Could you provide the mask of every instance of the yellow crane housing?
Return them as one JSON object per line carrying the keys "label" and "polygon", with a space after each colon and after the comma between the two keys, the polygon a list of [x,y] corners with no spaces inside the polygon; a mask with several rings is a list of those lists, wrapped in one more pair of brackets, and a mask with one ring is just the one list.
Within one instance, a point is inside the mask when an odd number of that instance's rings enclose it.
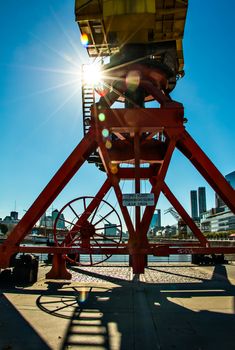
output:
{"label": "yellow crane housing", "polygon": [[175,74],[183,75],[183,69],[184,63],[183,56],[182,41],[183,37],[188,4],[188,0],[89,0],[76,0],[75,5],[75,14],[81,33],[87,35],[88,39],[87,50],[90,57],[98,57],[111,56],[121,51],[124,46],[140,44],[149,48],[143,51],[148,54],[153,54],[157,53],[160,58],[162,52],[170,49],[174,51],[175,67]]}

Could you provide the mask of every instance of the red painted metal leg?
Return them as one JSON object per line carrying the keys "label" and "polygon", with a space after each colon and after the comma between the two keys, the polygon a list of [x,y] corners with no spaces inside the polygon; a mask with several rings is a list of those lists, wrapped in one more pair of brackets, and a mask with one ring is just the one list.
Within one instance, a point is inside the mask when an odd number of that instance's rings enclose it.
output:
{"label": "red painted metal leg", "polygon": [[67,270],[66,265],[66,261],[62,254],[54,254],[53,256],[52,267],[50,271],[46,274],[46,278],[49,279],[63,279],[70,280],[72,277],[71,273]]}
{"label": "red painted metal leg", "polygon": [[4,268],[9,266],[9,260],[14,251],[17,251],[16,247],[30,231],[49,206],[62,190],[78,170],[87,158],[97,147],[94,130],[91,128],[90,130],[70,155],[45,188],[38,197],[21,220],[13,230],[9,236],[1,246],[0,244],[0,267]]}
{"label": "red painted metal leg", "polygon": [[133,274],[141,274],[145,272],[146,262],[146,254],[132,254],[131,257],[131,263]]}
{"label": "red painted metal leg", "polygon": [[201,174],[207,181],[215,191],[235,214],[235,191],[229,184],[223,176],[215,166],[197,144],[189,134],[185,131],[181,138],[177,142],[177,147],[191,162]]}
{"label": "red painted metal leg", "polygon": [[[140,136],[138,132],[135,132],[134,139],[134,144],[135,164],[135,193],[140,193]],[[140,222],[140,206],[136,206],[135,209],[135,228],[137,237],[139,236]]]}
{"label": "red painted metal leg", "polygon": [[[107,174],[111,181],[116,195],[125,221],[129,232],[129,239],[128,244],[129,252],[131,255],[131,265],[133,269],[133,273],[144,273],[144,269],[146,266],[146,256],[142,254],[138,253],[140,248],[143,246],[143,241],[142,243],[141,238],[140,223],[139,225],[140,219],[140,214],[137,208],[136,219],[136,228],[134,229],[129,213],[126,207],[123,206],[122,201],[122,193],[120,189],[119,184],[120,179],[118,177],[118,171],[116,175],[111,173],[110,166],[110,161],[108,153],[101,140],[100,147],[100,155],[106,170]],[[137,174],[135,168],[135,178],[137,175],[136,190],[140,192],[140,174],[137,168]],[[135,135],[135,148],[139,148],[139,135]],[[137,158],[136,165],[138,169],[139,166],[139,161]]]}
{"label": "red painted metal leg", "polygon": [[170,190],[168,186],[164,183],[163,182],[162,191],[163,193],[169,201],[179,214],[184,221],[192,231],[194,234],[196,236],[203,246],[209,246],[209,244],[207,240],[197,226],[192,219],[185,210],[173,194]]}
{"label": "red painted metal leg", "polygon": [[[129,243],[132,249],[132,259],[131,257],[133,274],[143,273],[146,266],[145,255],[141,254],[138,254],[138,250],[142,247],[148,245],[147,235],[147,231],[145,235],[141,233],[141,227],[140,206],[135,206],[135,240],[131,239]],[[138,132],[135,132],[134,139],[135,166],[135,193],[140,193],[140,136]]]}

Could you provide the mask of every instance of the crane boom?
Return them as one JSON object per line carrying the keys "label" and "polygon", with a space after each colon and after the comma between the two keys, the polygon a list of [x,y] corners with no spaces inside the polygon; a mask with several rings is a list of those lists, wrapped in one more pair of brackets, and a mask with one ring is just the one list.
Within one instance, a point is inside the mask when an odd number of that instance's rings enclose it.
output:
{"label": "crane boom", "polygon": [[178,225],[178,233],[187,233],[187,226],[184,221],[178,213],[173,207],[170,207],[170,208],[164,211],[164,214],[170,213],[177,221]]}
{"label": "crane boom", "polygon": [[170,207],[170,208],[164,211],[164,214],[170,213],[178,222],[181,218],[180,217],[180,216],[173,207]]}

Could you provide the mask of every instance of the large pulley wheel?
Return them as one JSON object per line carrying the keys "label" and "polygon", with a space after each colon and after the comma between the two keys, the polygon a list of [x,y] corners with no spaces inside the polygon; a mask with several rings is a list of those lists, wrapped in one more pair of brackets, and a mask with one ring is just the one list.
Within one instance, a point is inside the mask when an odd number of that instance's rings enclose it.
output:
{"label": "large pulley wheel", "polygon": [[119,216],[114,207],[104,200],[100,200],[95,197],[88,196],[84,197],[80,197],[70,201],[61,209],[56,218],[54,224],[54,241],[56,246],[65,247],[73,247],[72,254],[67,254],[66,258],[70,263],[78,265],[89,266],[95,265],[104,262],[112,256],[110,250],[118,247],[122,239],[122,224]]}

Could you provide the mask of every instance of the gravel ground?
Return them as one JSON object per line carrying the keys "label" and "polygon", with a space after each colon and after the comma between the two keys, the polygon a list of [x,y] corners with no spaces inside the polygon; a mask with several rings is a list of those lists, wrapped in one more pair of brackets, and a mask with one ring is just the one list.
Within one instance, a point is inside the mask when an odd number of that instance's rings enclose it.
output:
{"label": "gravel ground", "polygon": [[101,267],[76,267],[72,270],[69,271],[72,273],[72,281],[81,282],[110,282],[117,283],[123,281],[130,281],[131,275],[131,269],[128,267],[112,266],[108,267],[99,266]]}
{"label": "gravel ground", "polygon": [[[162,265],[154,266],[150,265],[149,267],[145,269],[145,273],[142,279],[147,283],[196,283],[211,279],[211,273],[207,271],[203,271],[191,265],[182,264],[181,267],[178,263],[177,265],[161,264]],[[71,270],[72,276],[72,281],[81,282],[108,282],[119,283],[133,280],[133,276],[131,272],[131,268],[124,266],[98,266],[96,267],[76,267]]]}
{"label": "gravel ground", "polygon": [[211,279],[211,273],[206,272],[198,270],[196,267],[190,266],[161,266],[157,267],[148,267],[145,271],[145,281],[148,283],[196,283]]}

